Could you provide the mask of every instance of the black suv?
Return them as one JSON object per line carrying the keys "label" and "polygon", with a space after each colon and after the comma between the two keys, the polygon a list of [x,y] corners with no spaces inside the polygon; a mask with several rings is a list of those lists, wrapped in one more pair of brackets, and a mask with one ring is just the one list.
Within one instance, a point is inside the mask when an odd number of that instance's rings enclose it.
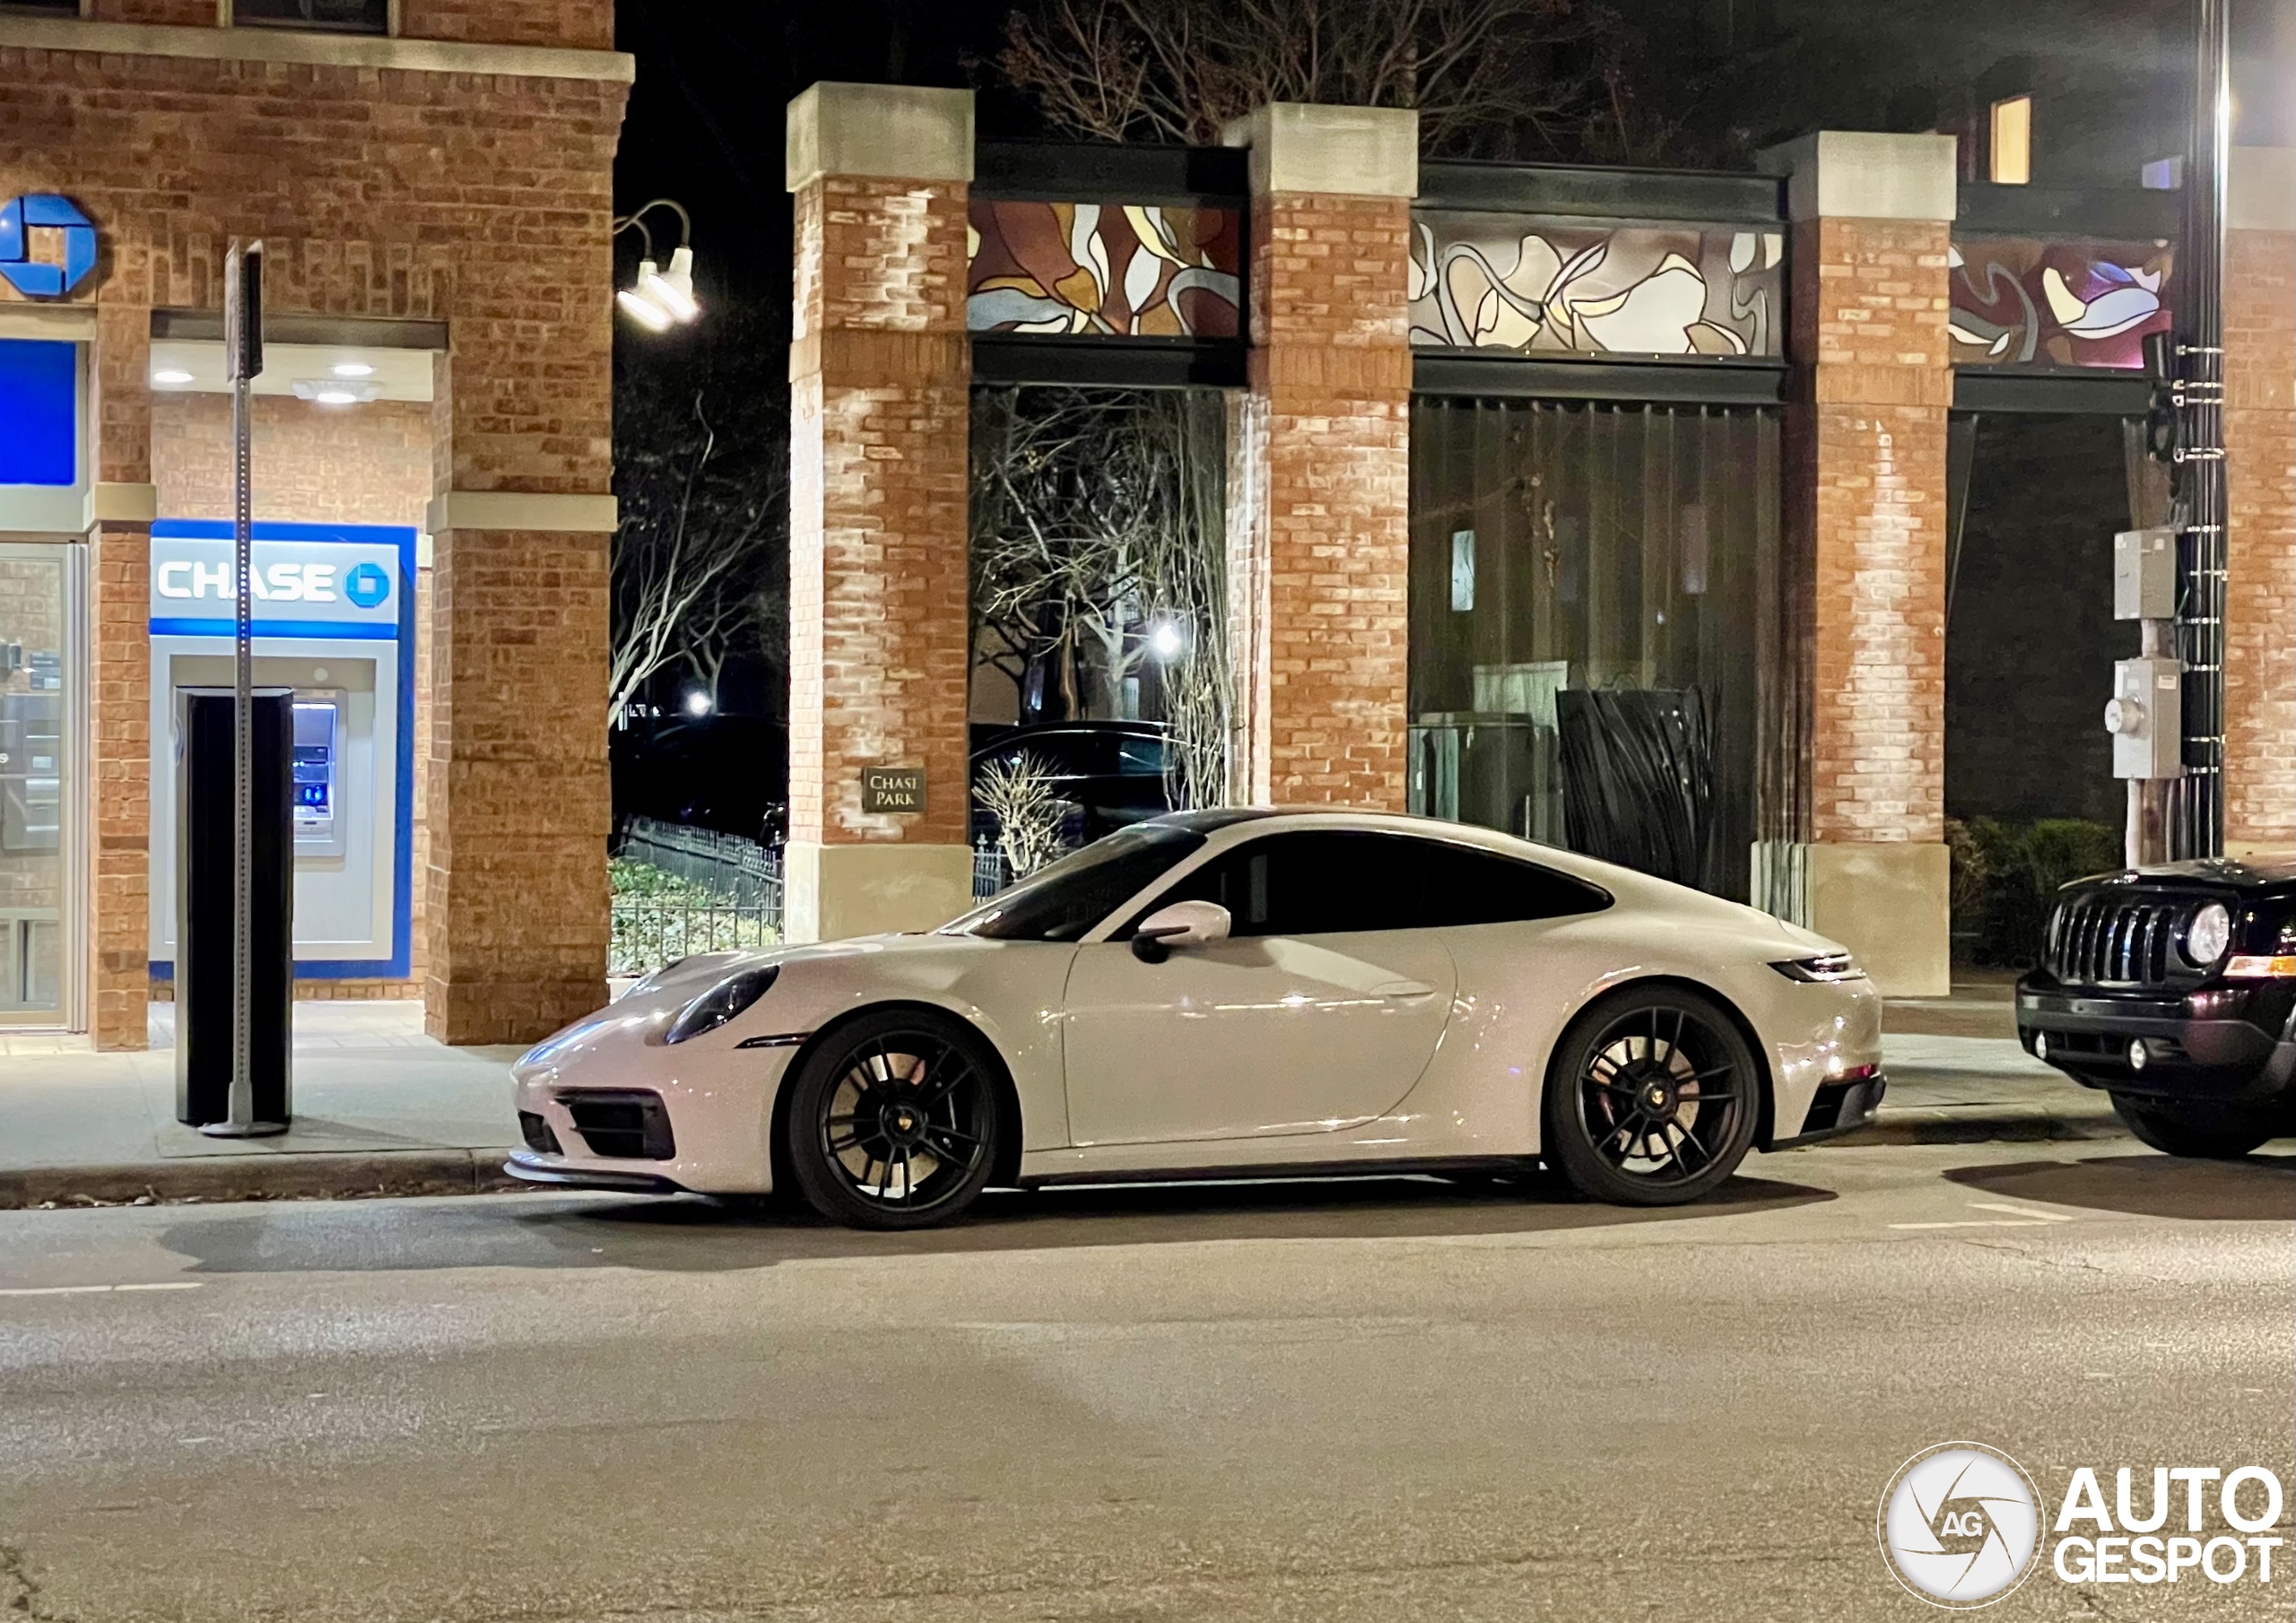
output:
{"label": "black suv", "polygon": [[2212,859],[2116,872],[2064,886],[2047,926],[2040,964],[2018,982],[2015,1014],[2021,1040],[2031,1053],[2089,1087],[2105,1089],[2134,1135],[2154,1149],[2179,1156],[2236,1157],[2296,1128],[2296,861]]}

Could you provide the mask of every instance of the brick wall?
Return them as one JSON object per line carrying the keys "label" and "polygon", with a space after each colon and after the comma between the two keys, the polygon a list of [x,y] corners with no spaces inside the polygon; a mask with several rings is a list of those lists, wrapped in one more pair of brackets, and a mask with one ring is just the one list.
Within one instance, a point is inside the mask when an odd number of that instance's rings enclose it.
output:
{"label": "brick wall", "polygon": [[1789,534],[1806,551],[1813,574],[1808,669],[1812,688],[1808,837],[1822,841],[1935,842],[1943,839],[1946,420],[1952,389],[1946,334],[1948,226],[1943,222],[1822,219],[1796,226],[1793,256],[1795,353],[1805,361],[1805,398],[1791,416],[1796,443],[1788,477]]}
{"label": "brick wall", "polygon": [[399,33],[410,39],[604,49],[612,47],[613,36],[613,0],[401,0]]}
{"label": "brick wall", "polygon": [[[401,0],[398,33],[404,38],[494,44],[609,48],[613,42],[613,15],[612,0]],[[92,0],[91,16],[107,22],[213,28],[220,22],[217,0]]]}
{"label": "brick wall", "polygon": [[2296,234],[2244,230],[2229,233],[2225,304],[2226,438],[2230,505],[2229,542],[2225,838],[2229,847],[2296,848]]}
{"label": "brick wall", "polygon": [[94,20],[134,24],[212,27],[217,25],[219,14],[215,0],[92,0],[88,11]]}
{"label": "brick wall", "polygon": [[[452,335],[434,410],[438,484],[459,490],[605,494],[611,473],[611,169],[627,87],[613,82],[389,71],[0,48],[0,195],[49,189],[74,195],[105,232],[98,283],[99,460],[104,480],[148,481],[150,431],[144,339],[152,307],[217,309],[224,248],[234,233],[265,238],[271,312],[446,319]],[[428,764],[432,1029],[459,1041],[531,1038],[603,1000],[605,922],[604,537],[468,533],[438,538],[439,612],[464,618],[434,641],[431,676],[441,715]],[[100,817],[93,847],[98,1041],[140,1042],[145,922],[145,542],[109,529],[98,541],[91,598]],[[439,933],[469,923],[475,933],[454,957],[439,952]],[[443,719],[456,696],[468,699],[459,730]]]}
{"label": "brick wall", "polygon": [[[258,395],[254,400],[251,463],[256,519],[422,526],[433,488],[430,407],[425,403],[378,401],[354,408],[332,408],[290,397]],[[170,517],[230,518],[233,509],[230,396],[219,394],[153,392],[151,409],[152,461],[161,514]]]}
{"label": "brick wall", "polygon": [[1409,202],[1404,198],[1274,194],[1254,202],[1251,387],[1231,489],[1231,592],[1243,599],[1237,663],[1248,795],[1255,802],[1345,803],[1401,812],[1405,804],[1408,626],[1410,356],[1406,335]]}
{"label": "brick wall", "polygon": [[[963,328],[967,187],[961,184],[824,177],[796,193],[791,404],[791,562],[790,839],[834,844],[884,840],[959,845],[967,841],[967,525],[970,360]],[[866,816],[860,812],[860,772],[875,765],[926,768],[927,808],[920,817]]]}

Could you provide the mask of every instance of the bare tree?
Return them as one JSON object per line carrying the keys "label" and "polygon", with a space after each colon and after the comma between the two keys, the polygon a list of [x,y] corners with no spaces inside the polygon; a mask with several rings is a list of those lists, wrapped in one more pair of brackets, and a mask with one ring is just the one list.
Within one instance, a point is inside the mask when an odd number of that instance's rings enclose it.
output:
{"label": "bare tree", "polygon": [[1055,792],[1056,775],[1048,765],[1025,750],[1010,761],[994,760],[985,765],[973,784],[973,792],[982,808],[997,820],[997,845],[1004,858],[1009,876],[1015,881],[1027,877],[1060,855],[1062,823],[1070,806]]}
{"label": "bare tree", "polygon": [[1023,690],[1035,672],[1067,716],[1138,716],[1135,695],[1150,664],[1172,747],[1167,752],[1177,804],[1218,804],[1225,798],[1229,692],[1225,603],[1223,426],[1217,395],[1190,392],[1130,393],[1046,388],[979,392],[976,404],[972,563],[976,662],[994,665]]}
{"label": "bare tree", "polygon": [[769,465],[728,466],[701,391],[693,394],[688,421],[624,452],[619,473],[623,516],[613,548],[613,629],[608,721],[621,723],[653,676],[683,664],[702,675],[713,693],[726,660],[759,617],[761,586],[785,549],[783,480]]}
{"label": "bare tree", "polygon": [[1417,108],[1423,144],[1431,152],[1505,156],[1576,155],[1614,145],[1610,126],[1623,133],[1636,109],[1608,68],[1622,32],[1613,14],[1591,0],[1044,0],[1010,18],[999,64],[1007,80],[1036,100],[1049,125],[1091,139],[1214,144],[1227,123],[1271,100]]}

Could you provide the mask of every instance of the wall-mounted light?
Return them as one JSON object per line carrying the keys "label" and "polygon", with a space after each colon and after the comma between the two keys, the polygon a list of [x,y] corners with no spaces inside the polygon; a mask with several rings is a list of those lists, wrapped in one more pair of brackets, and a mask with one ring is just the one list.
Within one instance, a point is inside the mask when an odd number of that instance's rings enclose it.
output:
{"label": "wall-mounted light", "polygon": [[[691,219],[686,210],[672,199],[656,199],[613,222],[613,234],[633,230],[639,233],[644,245],[634,284],[615,293],[617,305],[639,325],[657,333],[695,320],[700,310],[693,289],[693,254],[690,244]],[[681,240],[671,255],[665,270],[657,259],[651,236],[640,217],[655,208],[666,208],[676,213],[681,224]]]}
{"label": "wall-mounted light", "polygon": [[1168,619],[1155,623],[1149,633],[1150,652],[1159,660],[1168,662],[1178,656],[1185,645],[1184,637],[1178,624]]}
{"label": "wall-mounted light", "polygon": [[333,378],[315,379],[304,378],[292,381],[292,391],[297,398],[327,406],[343,406],[366,403],[378,398],[380,387],[373,383]]}
{"label": "wall-mounted light", "polygon": [[336,362],[330,369],[333,376],[339,378],[360,379],[372,377],[376,369],[371,364],[359,361]]}
{"label": "wall-mounted light", "polygon": [[152,372],[152,383],[162,386],[183,386],[191,384],[194,380],[194,376],[190,371],[176,368],[161,368]]}

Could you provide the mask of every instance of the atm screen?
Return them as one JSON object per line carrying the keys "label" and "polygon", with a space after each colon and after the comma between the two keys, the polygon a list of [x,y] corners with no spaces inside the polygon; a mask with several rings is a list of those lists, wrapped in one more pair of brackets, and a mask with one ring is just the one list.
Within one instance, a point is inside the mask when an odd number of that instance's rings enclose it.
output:
{"label": "atm screen", "polygon": [[334,837],[336,792],[338,706],[331,702],[298,702],[293,705],[294,742],[292,760],[295,832],[300,846],[329,840]]}

